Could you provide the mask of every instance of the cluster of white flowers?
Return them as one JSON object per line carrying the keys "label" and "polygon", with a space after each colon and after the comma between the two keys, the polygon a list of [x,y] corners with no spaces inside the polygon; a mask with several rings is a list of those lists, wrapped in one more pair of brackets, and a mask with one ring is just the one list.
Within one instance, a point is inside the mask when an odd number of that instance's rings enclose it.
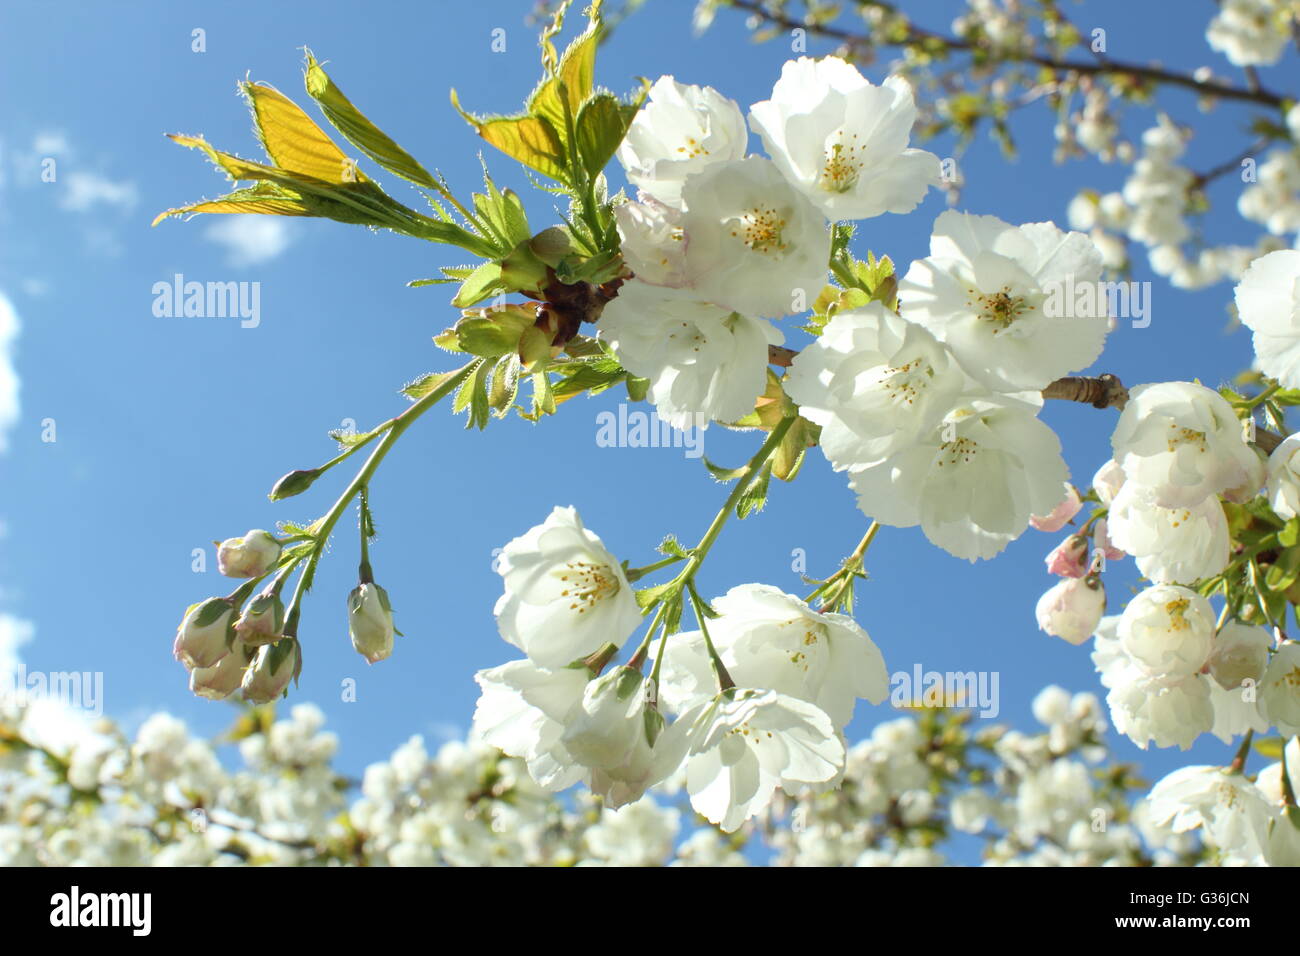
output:
{"label": "cluster of white flowers", "polygon": [[944,864],[943,841],[955,832],[983,838],[985,866],[1185,865],[1197,860],[1200,850],[1196,840],[1153,822],[1144,801],[1130,806],[1125,793],[1137,783],[1123,769],[1105,765],[1104,723],[1096,696],[1051,687],[1044,689],[1033,701],[1033,712],[1045,730],[1031,735],[995,725],[974,732],[961,717],[927,714],[920,719],[902,718],[877,725],[869,738],[851,748],[843,787],[835,793],[805,794],[780,806],[780,821],[789,826],[772,829],[779,862],[790,865],[926,866]]}
{"label": "cluster of white flowers", "polygon": [[1243,218],[1263,224],[1268,231],[1252,245],[1204,244],[1192,254],[1186,249],[1194,231],[1188,221],[1193,191],[1198,184],[1192,171],[1181,163],[1190,133],[1161,113],[1156,124],[1141,135],[1141,150],[1121,191],[1099,195],[1086,191],[1074,197],[1067,210],[1072,228],[1087,230],[1104,255],[1107,267],[1118,269],[1126,264],[1127,252],[1120,236],[1146,247],[1150,268],[1178,288],[1197,289],[1228,279],[1238,281],[1254,259],[1285,246],[1284,236],[1300,231],[1300,147],[1278,147],[1259,165],[1238,199],[1238,209]]}
{"label": "cluster of white flowers", "polygon": [[[777,799],[754,821],[731,834],[699,821],[677,802],[685,774],[616,810],[584,791],[562,800],[537,783],[525,763],[479,741],[445,743],[432,754],[418,735],[366,770],[354,799],[346,796],[355,785],[332,767],[339,744],[314,705],[295,705],[285,719],[273,720],[269,710],[245,712],[234,727],[235,748],[223,748],[196,737],[175,717],[155,713],[129,739],[108,720],[91,721],[52,703],[0,701],[0,866],[188,866],[293,865],[394,866],[743,866],[767,861],[780,865],[935,865],[945,862],[948,838],[958,832],[984,836],[987,865],[1188,864],[1201,859],[1187,810],[1162,827],[1146,825],[1145,804],[1127,805],[1137,782],[1108,758],[1096,698],[1051,687],[1036,698],[1033,711],[1045,730],[1025,735],[997,725],[974,731],[968,710],[929,710],[880,724],[868,739],[849,749],[840,791],[810,788]],[[1269,805],[1281,805],[1279,766],[1261,772],[1257,788]],[[224,749],[237,749],[241,767],[228,769]]]}
{"label": "cluster of white flowers", "polygon": [[843,731],[860,696],[878,704],[887,696],[887,674],[882,655],[863,629],[846,615],[817,613],[799,599],[762,585],[740,585],[713,603],[717,615],[704,631],[670,634],[650,677],[641,674],[647,656],[639,650],[630,663],[606,669],[617,650],[642,625],[637,601],[622,567],[571,508],[556,508],[546,522],[506,545],[499,562],[506,589],[496,609],[501,635],[529,656],[477,674],[482,693],[473,719],[476,738],[524,761],[535,785],[557,792],[581,780],[613,810],[637,802],[649,788],[680,773],[697,812],[730,833],[763,809],[779,787],[791,793],[805,787],[831,786],[844,771]]}
{"label": "cluster of white flowers", "polygon": [[[641,198],[618,209],[624,253],[636,276],[603,312],[599,333],[633,374],[650,379],[649,396],[663,418],[678,426],[700,418],[731,421],[751,412],[765,385],[768,347],[784,340],[770,319],[806,310],[826,285],[831,220],[860,219],[912,210],[938,178],[938,159],[907,144],[916,113],[908,85],[894,76],[875,87],[844,61],[833,58],[787,62],[770,100],[753,105],[748,118],[773,159],[744,155],[746,140],[739,107],[711,89],[685,86],[668,77],[658,80],[618,155]],[[921,527],[932,542],[970,561],[992,556],[1060,502],[1067,477],[1058,439],[1037,417],[1042,387],[1097,360],[1110,324],[1103,305],[1077,310],[1075,290],[1100,279],[1103,255],[1087,237],[1042,223],[1013,226],[992,217],[948,212],[936,220],[929,257],[912,264],[897,289],[902,317],[878,302],[835,312],[812,345],[797,355],[785,380],[786,392],[823,431],[822,448],[836,469],[846,471],[864,512],[884,524]]]}
{"label": "cluster of white flowers", "polygon": [[1063,232],[1047,222],[1014,227],[993,217],[948,212],[939,215],[931,240],[931,256],[913,263],[898,286],[901,317],[877,302],[834,314],[817,340],[794,359],[785,386],[806,417],[822,426],[822,449],[837,470],[846,470],[863,512],[888,525],[921,526],[929,540],[953,554],[971,560],[993,557],[1026,529],[1033,517],[1051,514],[1069,493],[1059,439],[1036,417],[1043,404],[1038,392],[1056,378],[1089,366],[1099,356],[1110,324],[1103,308],[1077,311],[1074,291],[1100,278],[1101,255],[1084,234]]}
{"label": "cluster of white flowers", "polygon": [[1198,829],[1224,865],[1300,866],[1300,811],[1296,810],[1295,795],[1300,788],[1300,738],[1294,738],[1285,746],[1285,770],[1283,761],[1272,763],[1259,772],[1254,780],[1232,768],[1197,765],[1180,768],[1158,781],[1146,801],[1151,822],[1180,834]]}
{"label": "cluster of white flowers", "polygon": [[649,396],[664,419],[679,427],[710,420],[734,421],[750,413],[764,389],[769,345],[779,345],[785,337],[770,320],[806,311],[826,283],[831,242],[830,221],[909,212],[939,178],[939,159],[907,145],[916,112],[909,86],[895,77],[876,87],[843,60],[802,58],[786,64],[769,100],[752,105],[748,125],[759,135],[771,158],[747,154],[748,134],[740,106],[711,88],[684,85],[667,76],[656,81],[617,155],[640,197],[616,209],[624,259],[636,275],[602,313],[598,333],[632,374],[651,380]]}
{"label": "cluster of white flowers", "polygon": [[1246,67],[1274,64],[1279,60],[1287,43],[1295,6],[1288,0],[1224,0],[1206,30],[1206,39],[1212,49],[1221,53],[1234,65]]}

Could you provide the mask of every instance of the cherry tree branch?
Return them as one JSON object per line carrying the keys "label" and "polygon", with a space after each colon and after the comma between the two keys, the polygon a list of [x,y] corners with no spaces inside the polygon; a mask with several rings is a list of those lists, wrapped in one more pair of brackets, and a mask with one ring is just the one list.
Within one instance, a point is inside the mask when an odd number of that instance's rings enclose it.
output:
{"label": "cherry tree branch", "polygon": [[[994,60],[1031,63],[1058,71],[1094,76],[1125,76],[1188,89],[1200,95],[1277,107],[1283,105],[1284,97],[1263,87],[1244,87],[1210,78],[1202,80],[1155,65],[1101,58],[1090,61],[1070,60],[1041,53],[1006,51],[918,27],[909,21],[901,34],[879,37],[878,44],[886,46],[938,46],[947,51],[979,52]],[[724,0],[725,5],[750,13],[767,23],[785,29],[801,29],[811,34],[838,41],[849,47],[871,47],[872,37],[825,24],[796,19],[779,10],[770,9],[760,0]],[[864,0],[860,5],[896,14],[896,7],[888,3]]]}

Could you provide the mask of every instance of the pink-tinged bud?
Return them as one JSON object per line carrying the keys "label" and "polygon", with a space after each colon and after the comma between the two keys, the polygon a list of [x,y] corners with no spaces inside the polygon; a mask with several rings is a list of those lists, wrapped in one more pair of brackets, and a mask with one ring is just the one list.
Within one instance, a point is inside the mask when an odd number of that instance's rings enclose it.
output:
{"label": "pink-tinged bud", "polygon": [[1103,518],[1098,520],[1094,528],[1094,543],[1095,549],[1100,550],[1107,561],[1123,560],[1127,556],[1126,552],[1114,546],[1109,537],[1107,520]]}
{"label": "pink-tinged bud", "polygon": [[227,539],[218,545],[217,559],[220,573],[226,576],[237,578],[255,578],[263,575],[273,568],[280,556],[281,546],[266,530],[250,530],[245,536]]}
{"label": "pink-tinged bud", "polygon": [[1048,573],[1063,577],[1080,578],[1088,572],[1089,544],[1088,539],[1080,535],[1071,535],[1065,539],[1045,557]]}
{"label": "pink-tinged bud", "polygon": [[178,630],[174,644],[174,656],[190,669],[211,667],[227,655],[233,629],[235,607],[228,599],[213,597],[189,607]]}
{"label": "pink-tinged bud", "polygon": [[267,704],[279,698],[300,669],[300,652],[297,640],[286,638],[275,644],[264,645],[258,649],[256,657],[245,672],[242,682],[242,694],[245,700],[255,704]]}
{"label": "pink-tinged bud", "polygon": [[247,646],[256,647],[280,640],[285,622],[285,608],[279,597],[273,594],[262,594],[253,600],[245,609],[235,625],[236,634]]}
{"label": "pink-tinged bud", "polygon": [[190,690],[199,697],[215,700],[225,699],[240,688],[251,653],[240,640],[236,639],[228,654],[212,667],[193,669],[190,673]]}
{"label": "pink-tinged bud", "polygon": [[1104,613],[1106,600],[1103,586],[1096,574],[1083,578],[1067,578],[1059,582],[1041,596],[1036,607],[1037,622],[1041,630],[1075,645],[1083,643],[1095,632]]}
{"label": "pink-tinged bud", "polygon": [[1073,519],[1081,509],[1082,502],[1076,489],[1071,485],[1066,484],[1067,493],[1065,498],[1047,516],[1031,516],[1030,523],[1036,530],[1052,533],[1057,532]]}

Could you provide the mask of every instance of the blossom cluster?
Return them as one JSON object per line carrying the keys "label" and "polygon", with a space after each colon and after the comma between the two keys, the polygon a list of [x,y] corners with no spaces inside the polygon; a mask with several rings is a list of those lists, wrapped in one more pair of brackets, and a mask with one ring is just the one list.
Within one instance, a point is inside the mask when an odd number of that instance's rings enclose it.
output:
{"label": "blossom cluster", "polygon": [[499,568],[505,590],[495,609],[501,637],[528,655],[476,675],[482,691],[474,717],[474,737],[524,761],[535,784],[557,792],[581,780],[613,810],[636,802],[653,786],[682,775],[694,810],[729,833],[767,806],[776,791],[833,786],[844,771],[843,732],[859,696],[878,704],[887,696],[888,678],[881,652],[851,617],[816,612],[801,600],[764,585],[741,585],[712,602],[714,617],[700,617],[701,631],[665,633],[650,676],[642,674],[654,625],[628,664],[609,666],[619,648],[642,626],[642,615],[625,570],[572,508],[556,508],[545,522],[503,547]]}
{"label": "blossom cluster", "polygon": [[[765,861],[780,865],[927,865],[945,860],[950,836],[963,832],[984,835],[986,865],[1195,864],[1203,853],[1185,817],[1156,827],[1144,801],[1130,801],[1137,782],[1107,755],[1095,698],[1048,687],[1034,703],[1043,730],[1023,734],[1000,726],[972,731],[967,711],[928,710],[879,725],[869,738],[850,748],[841,791],[784,797],[732,835],[702,824],[680,804],[681,775],[617,810],[580,791],[566,801],[538,785],[523,762],[480,742],[449,741],[431,752],[417,735],[365,771],[358,786],[335,768],[339,743],[314,705],[298,704],[278,720],[267,710],[247,710],[231,731],[240,766],[232,769],[223,748],[196,736],[167,713],[150,715],[130,737],[108,720],[91,721],[48,701],[0,702],[0,866],[342,865],[387,866],[743,866]],[[1276,767],[1261,772],[1258,787],[1266,796],[1280,788]]]}
{"label": "blossom cluster", "polygon": [[[675,424],[700,419],[730,422],[750,413],[766,385],[768,347],[785,341],[772,319],[808,310],[826,286],[833,222],[910,211],[937,181],[938,158],[906,145],[916,114],[909,86],[896,76],[876,87],[841,59],[789,61],[770,98],[751,107],[748,119],[772,158],[745,155],[747,136],[740,107],[713,90],[660,78],[618,154],[640,198],[616,207],[624,256],[634,274],[599,320],[600,334],[631,373],[649,379],[649,396],[663,418]],[[1052,512],[1067,491],[1059,440],[1037,417],[1042,387],[1098,358],[1110,324],[1102,304],[1076,309],[1075,291],[1099,280],[1104,259],[1089,238],[1042,222],[1015,227],[997,219],[948,211],[936,220],[929,257],[912,264],[897,288],[898,311],[880,300],[842,303],[792,364],[782,386],[805,417],[821,428],[820,446],[836,469],[846,471],[864,512],[884,524],[921,527],[930,540],[961,558],[989,558],[1026,529],[1032,516]]]}

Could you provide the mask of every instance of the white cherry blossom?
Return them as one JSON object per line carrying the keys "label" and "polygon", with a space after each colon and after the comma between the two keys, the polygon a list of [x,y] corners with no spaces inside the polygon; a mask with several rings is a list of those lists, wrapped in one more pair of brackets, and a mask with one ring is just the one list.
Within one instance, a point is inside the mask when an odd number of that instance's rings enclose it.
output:
{"label": "white cherry blossom", "polygon": [[949,346],[967,372],[989,388],[1001,391],[1040,389],[1057,378],[1090,365],[1099,357],[1109,326],[1105,300],[1095,294],[1102,267],[1101,255],[1088,237],[1080,233],[1065,233],[1049,222],[1013,226],[992,216],[971,215],[949,210],[937,217],[931,238],[929,257],[912,263],[897,291],[903,316],[926,327]]}
{"label": "white cherry blossom", "polygon": [[911,87],[903,77],[891,76],[880,86],[873,85],[846,61],[834,56],[818,59],[804,57],[786,62],[769,99],[751,106],[749,123],[785,176],[799,187],[831,220],[864,219],[887,213],[907,213],[916,207],[930,186],[939,185],[939,160],[934,154],[907,146],[917,115]]}
{"label": "white cherry blossom", "polygon": [[784,336],[769,321],[752,318],[696,299],[690,291],[661,288],[634,281],[625,284],[618,297],[606,306],[599,323],[599,336],[613,348],[623,366],[633,374],[650,380],[649,397],[661,418],[675,428],[703,427],[711,420],[736,421],[754,410],[756,400],[766,389],[769,345],[781,344]]}
{"label": "white cherry blossom", "polygon": [[769,159],[753,157],[716,164],[687,180],[682,192],[686,207],[681,223],[686,235],[685,267],[688,279],[698,297],[749,316],[771,318],[805,311],[825,286],[830,252],[830,233],[820,211],[802,194],[793,188]]}
{"label": "white cherry blossom", "polygon": [[1034,416],[1032,407],[1010,399],[987,397],[962,401],[922,440],[876,462],[850,469],[850,481],[864,513],[888,525],[906,527],[920,524],[929,540],[953,555],[973,561],[994,556],[1027,528],[1031,515],[1049,513],[1058,502],[1067,474],[1056,435]]}
{"label": "white cherry blossom", "polygon": [[680,208],[682,185],[687,179],[714,164],[744,158],[749,134],[739,105],[710,87],[681,84],[670,76],[662,76],[652,85],[645,104],[635,118],[616,154],[630,181],[663,203]]}
{"label": "white cherry blossom", "polygon": [[1168,508],[1188,507],[1199,504],[1208,496],[1249,484],[1259,469],[1259,457],[1244,441],[1242,426],[1227,401],[1211,389],[1189,382],[1165,382],[1134,387],[1112,435],[1113,456],[1123,469],[1128,481],[1144,485],[1158,505]]}
{"label": "white cherry blossom", "polygon": [[815,340],[795,357],[783,383],[787,394],[800,405],[803,416],[821,426],[820,446],[837,470],[874,461],[900,450],[934,427],[955,403],[966,381],[946,347],[921,326],[908,322],[876,301],[863,307],[836,313]]}
{"label": "white cherry blossom", "polygon": [[606,550],[598,536],[586,529],[574,507],[556,507],[546,521],[504,545],[497,567],[506,587],[494,610],[501,636],[542,667],[559,668],[592,653],[607,642],[619,646],[640,626],[641,617],[632,588],[618,560]]}

